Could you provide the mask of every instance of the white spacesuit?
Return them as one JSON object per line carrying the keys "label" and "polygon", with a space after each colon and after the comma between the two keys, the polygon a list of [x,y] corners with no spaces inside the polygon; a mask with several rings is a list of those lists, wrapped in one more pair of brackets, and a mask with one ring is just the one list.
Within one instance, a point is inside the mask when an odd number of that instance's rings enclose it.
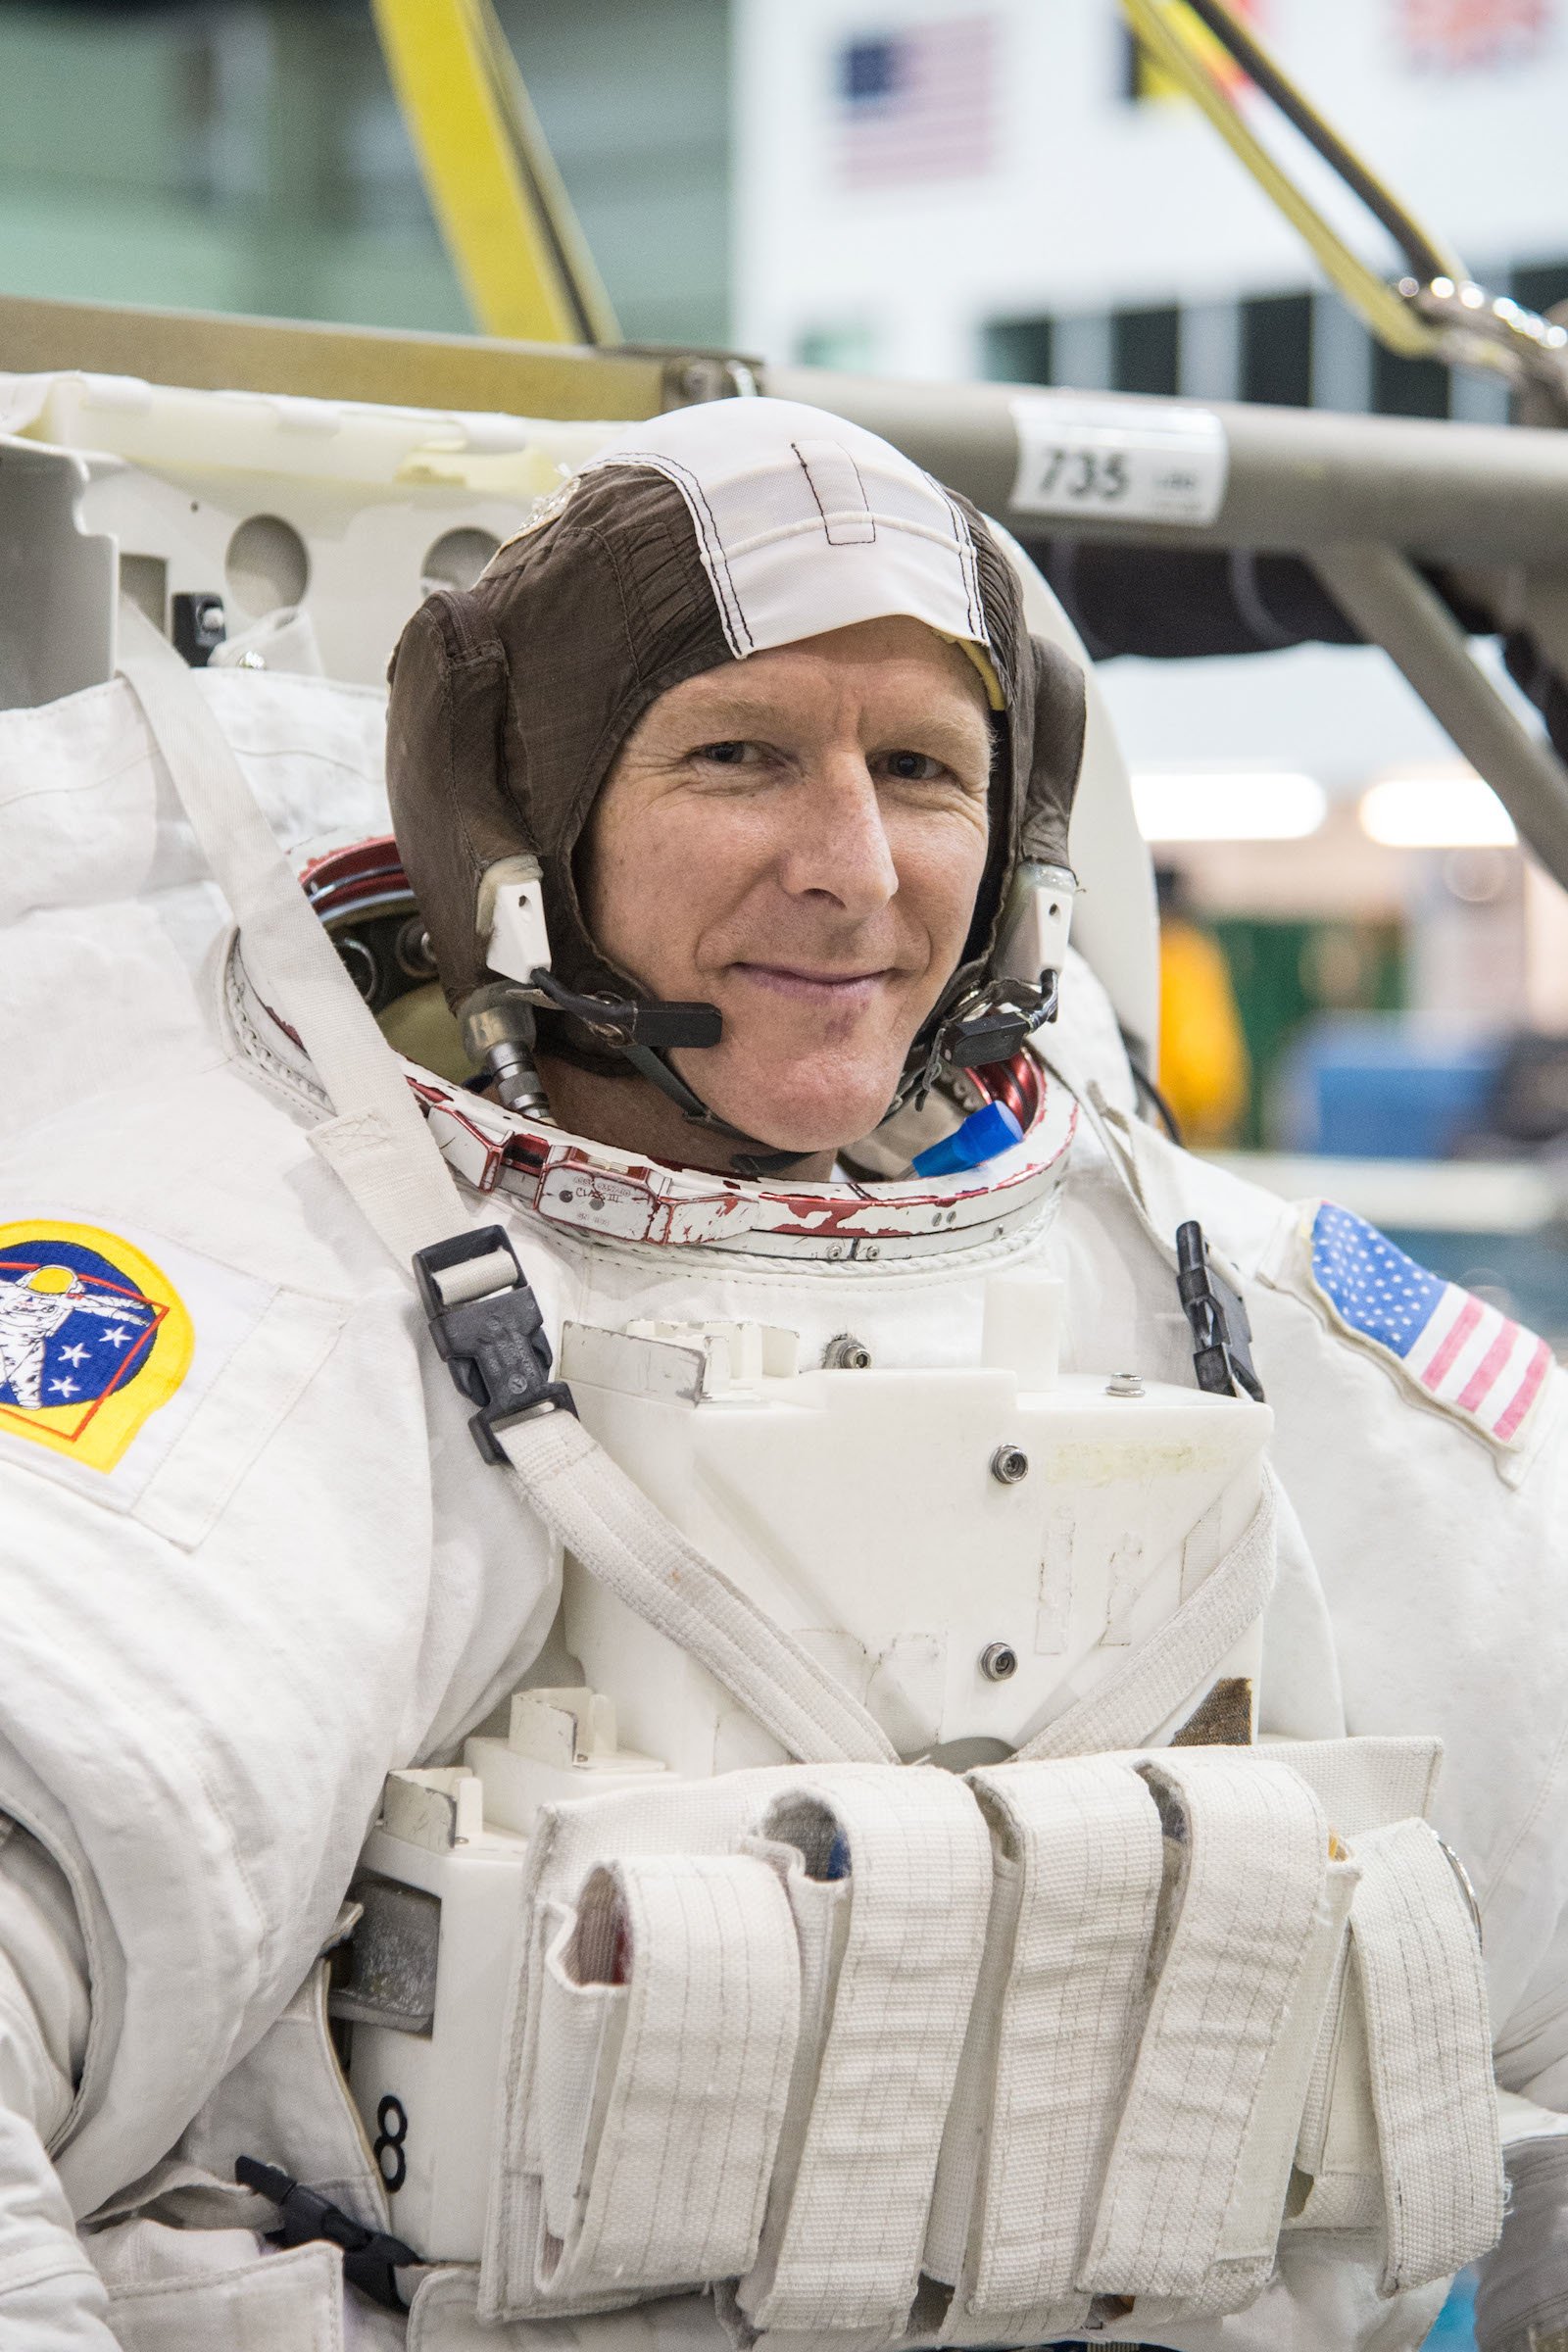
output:
{"label": "white spacesuit", "polygon": [[[315,681],[192,677],[129,635],[123,683],[0,722],[13,1101],[41,1102],[44,1058],[77,1073],[72,1102],[10,1131],[0,1155],[0,1279],[26,1297],[0,1396],[7,1666],[0,1708],[0,2338],[38,2349],[407,2341],[417,2348],[1140,2341],[1194,2352],[1417,2345],[1457,2264],[1483,2255],[1503,2223],[1494,2061],[1525,2234],[1494,2287],[1489,2344],[1509,2352],[1568,2308],[1560,2236],[1568,2076],[1567,1621],[1559,1606],[1561,1378],[1537,1342],[1328,1205],[1286,1206],[1185,1156],[1145,1123],[1109,1004],[1060,932],[1070,876],[1040,855],[952,1020],[1022,1024],[1005,1051],[912,1084],[881,1146],[894,1171],[1004,1100],[1018,1140],[953,1174],[706,1175],[587,1142],[389,1054],[257,813],[314,796],[322,824],[364,837],[372,699]],[[611,462],[679,492],[732,653],[892,610],[968,638],[1005,695],[1025,659],[967,576],[957,617],[939,601],[975,549],[966,518],[932,526],[913,467],[836,420],[736,402],[638,428]],[[499,978],[570,1020],[594,1005],[562,951],[548,849],[519,834],[475,858],[464,1000]],[[143,1345],[129,1380],[70,1329],[101,1287]],[[239,918],[193,984],[186,967],[213,902],[206,863]],[[408,2321],[342,2289],[335,2236],[354,2276],[414,2305]],[[483,1004],[514,1100],[522,1040]],[[347,2087],[327,2030],[328,1997],[352,2034]],[[63,1347],[81,1394],[49,1400]],[[815,522],[780,488],[797,460]]]}

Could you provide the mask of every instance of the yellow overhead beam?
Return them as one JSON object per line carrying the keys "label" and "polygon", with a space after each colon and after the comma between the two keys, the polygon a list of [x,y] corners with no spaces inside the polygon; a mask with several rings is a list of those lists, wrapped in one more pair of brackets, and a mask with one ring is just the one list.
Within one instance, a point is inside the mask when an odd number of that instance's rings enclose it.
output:
{"label": "yellow overhead beam", "polygon": [[1436,352],[1441,338],[1376,271],[1360,260],[1253,133],[1212,63],[1212,46],[1203,26],[1179,0],[1121,0],[1123,13],[1138,41],[1177,86],[1198,105],[1244,167],[1311,250],[1331,281],[1378,337],[1395,350],[1412,357]]}
{"label": "yellow overhead beam", "polygon": [[390,75],[418,156],[435,216],[480,332],[502,338],[582,345],[618,342],[619,328],[490,0],[372,0],[374,16]]}

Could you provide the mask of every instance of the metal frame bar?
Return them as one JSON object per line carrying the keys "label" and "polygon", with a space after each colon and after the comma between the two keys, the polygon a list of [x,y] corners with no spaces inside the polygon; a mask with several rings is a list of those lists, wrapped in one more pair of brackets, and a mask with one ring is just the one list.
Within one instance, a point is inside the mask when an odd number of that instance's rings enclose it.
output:
{"label": "metal frame bar", "polygon": [[570,419],[636,420],[691,399],[709,398],[736,388],[735,364],[726,355],[651,347],[610,349],[302,322],[0,295],[0,370],[18,373],[85,370],[199,389],[230,388],[338,400]]}
{"label": "metal frame bar", "polygon": [[1442,601],[1399,551],[1374,542],[1354,542],[1318,550],[1310,561],[1330,595],[1366,637],[1383,648],[1478,773],[1486,778],[1509,813],[1521,837],[1560,883],[1568,878],[1568,771],[1548,747],[1529,732],[1471,656],[1464,635]]}
{"label": "metal frame bar", "polygon": [[1200,526],[1121,520],[1104,509],[1047,518],[1011,505],[1020,457],[1013,402],[1083,404],[1085,394],[999,384],[931,384],[836,375],[806,368],[768,368],[764,389],[779,397],[813,402],[876,430],[1016,532],[1169,547],[1229,548],[1304,555],[1353,536],[1396,545],[1418,560],[1456,564],[1568,568],[1568,433],[1548,428],[1478,425],[1267,407],[1095,393],[1107,413],[1156,421],[1162,409],[1201,407],[1222,421],[1230,454],[1225,499],[1213,522]]}

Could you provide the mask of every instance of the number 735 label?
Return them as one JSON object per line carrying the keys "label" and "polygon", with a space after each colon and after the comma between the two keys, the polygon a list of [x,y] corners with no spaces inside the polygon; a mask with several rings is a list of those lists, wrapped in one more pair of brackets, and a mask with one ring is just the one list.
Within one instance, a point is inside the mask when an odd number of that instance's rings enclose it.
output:
{"label": "number 735 label", "polygon": [[1213,411],[1172,402],[1147,404],[1043,393],[1017,395],[1010,404],[1018,442],[1018,466],[1011,502],[1014,512],[1028,514],[1137,519],[1202,524],[1214,520],[1223,499],[1229,458],[1223,425]]}

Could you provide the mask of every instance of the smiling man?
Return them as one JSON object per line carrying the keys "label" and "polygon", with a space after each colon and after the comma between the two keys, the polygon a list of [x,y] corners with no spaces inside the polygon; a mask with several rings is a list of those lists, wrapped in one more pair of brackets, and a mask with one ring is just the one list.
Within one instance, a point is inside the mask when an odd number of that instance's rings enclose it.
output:
{"label": "smiling man", "polygon": [[[673,1065],[727,1125],[796,1155],[801,1178],[830,1175],[834,1150],[878,1126],[897,1088],[911,1039],[928,1018],[961,957],[987,863],[992,740],[986,691],[974,664],[917,621],[896,616],[855,624],[673,686],[644,714],[624,746],[596,805],[582,853],[587,921],[628,972],[657,998],[711,1001],[724,1022],[716,1048],[672,1055]],[[562,1123],[577,1132],[699,1164],[728,1166],[732,1154],[714,1133],[694,1130],[665,1097],[606,1081],[549,1054],[540,1065]]]}

